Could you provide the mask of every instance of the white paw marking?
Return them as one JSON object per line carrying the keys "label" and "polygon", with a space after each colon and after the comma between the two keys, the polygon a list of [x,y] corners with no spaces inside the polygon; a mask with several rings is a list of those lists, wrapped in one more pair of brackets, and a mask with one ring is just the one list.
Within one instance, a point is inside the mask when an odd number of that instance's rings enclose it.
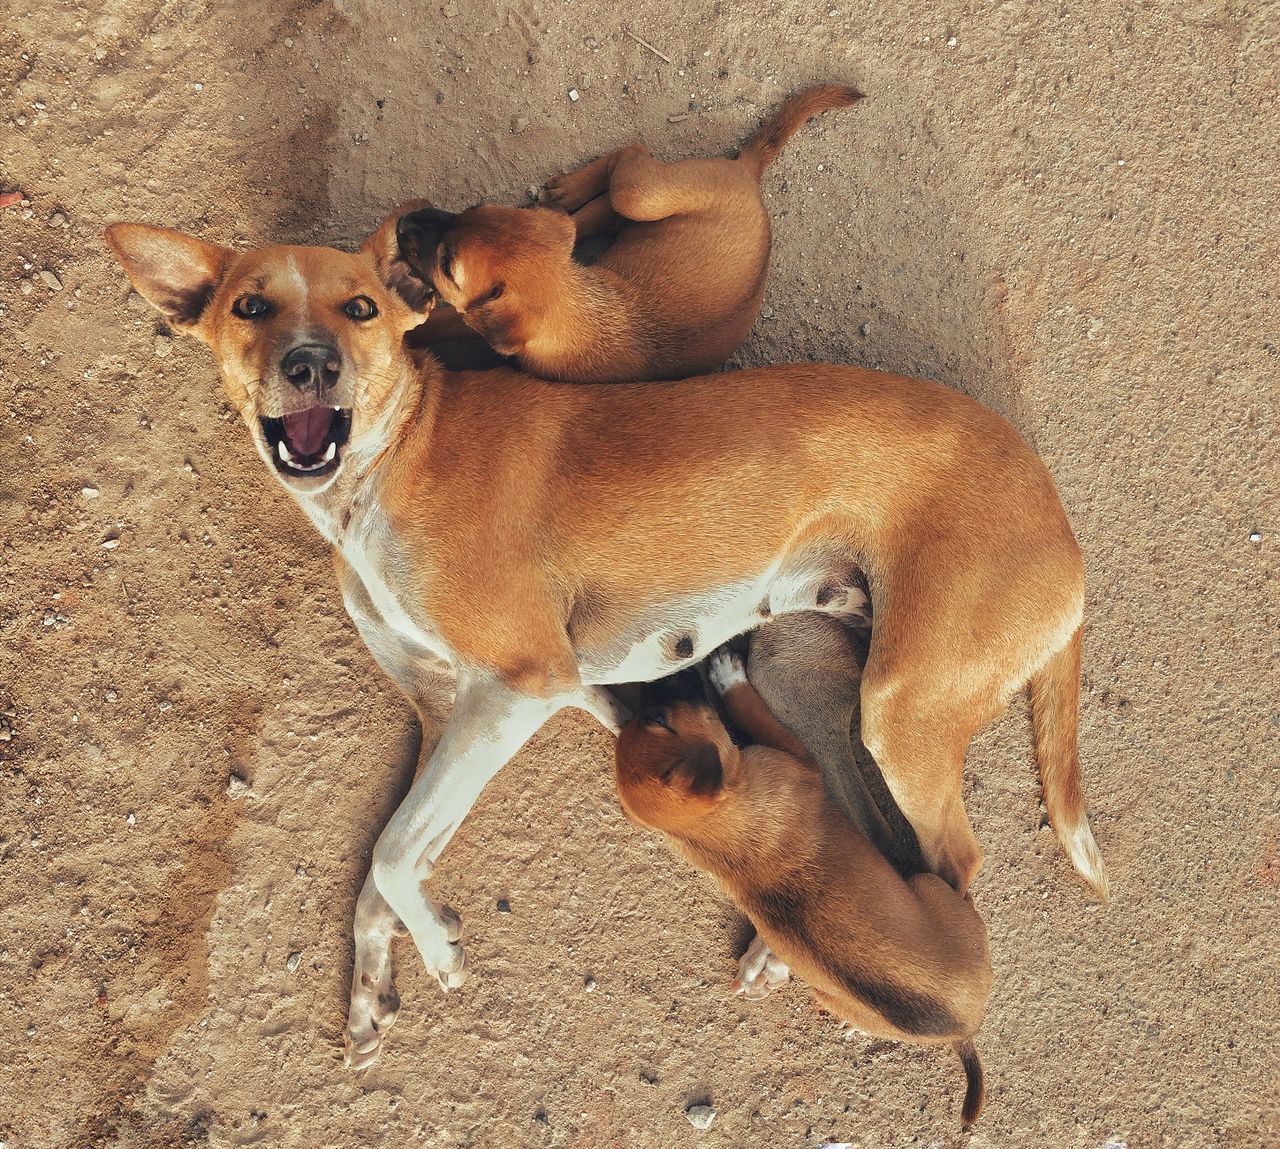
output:
{"label": "white paw marking", "polygon": [[721,646],[710,656],[708,664],[708,675],[716,689],[723,695],[733,686],[747,683],[745,664],[739,655],[726,646]]}
{"label": "white paw marking", "polygon": [[731,986],[732,992],[753,1000],[762,999],[789,980],[790,968],[772,952],[763,938],[757,935],[740,960],[738,974]]}

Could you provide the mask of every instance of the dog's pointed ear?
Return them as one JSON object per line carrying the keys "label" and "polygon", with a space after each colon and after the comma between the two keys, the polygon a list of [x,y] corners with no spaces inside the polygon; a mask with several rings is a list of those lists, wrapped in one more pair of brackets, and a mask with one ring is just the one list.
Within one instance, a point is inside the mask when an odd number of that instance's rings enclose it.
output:
{"label": "dog's pointed ear", "polygon": [[124,268],[135,289],[177,329],[194,334],[234,254],[231,250],[173,230],[141,224],[121,222],[110,225],[105,232],[106,241]]}
{"label": "dog's pointed ear", "polygon": [[690,748],[678,759],[666,778],[668,784],[678,786],[691,795],[709,798],[719,793],[723,786],[724,776],[723,767],[718,749],[713,743],[707,741]]}
{"label": "dog's pointed ear", "polygon": [[403,205],[390,214],[361,245],[360,252],[372,262],[381,281],[394,292],[415,312],[425,314],[431,311],[436,301],[436,295],[431,280],[431,268],[429,263],[419,271],[419,265],[409,260],[402,254],[398,233],[401,222],[406,216],[422,211],[433,211],[424,200],[415,200]]}

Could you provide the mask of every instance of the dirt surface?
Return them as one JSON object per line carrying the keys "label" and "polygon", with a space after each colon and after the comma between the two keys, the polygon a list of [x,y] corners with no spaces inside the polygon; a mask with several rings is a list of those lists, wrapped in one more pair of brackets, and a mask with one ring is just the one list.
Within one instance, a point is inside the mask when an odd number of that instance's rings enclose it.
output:
{"label": "dirt surface", "polygon": [[[9,1149],[92,1145],[771,1146],[1256,1146],[1280,1144],[1276,930],[1280,859],[1277,778],[1277,317],[1277,10],[1256,3],[1064,6],[801,3],[519,3],[222,5],[146,0],[80,6],[40,1],[0,24],[1,188],[26,197],[0,212],[1,539],[0,1142]],[[322,542],[266,473],[224,405],[205,349],[167,335],[103,249],[102,225],[122,217],[178,226],[224,242],[356,242],[400,199],[423,194],[456,209],[485,196],[513,203],[552,173],[641,135],[664,158],[730,150],[795,86],[852,79],[869,99],[802,132],[765,177],[777,238],[766,309],[739,361],[831,360],[895,369],[959,386],[1011,418],[1049,462],[1086,554],[1090,581],[1082,729],[1086,782],[1116,901],[1093,905],[1041,822],[1024,705],[973,745],[969,809],[988,858],[975,890],[990,929],[997,982],[980,1044],[989,1075],[989,1107],[976,1133],[959,1133],[960,1070],[951,1057],[843,1034],[795,985],[759,1005],[729,999],[737,920],[706,882],[621,817],[609,784],[610,739],[587,718],[566,712],[496,779],[445,855],[436,895],[461,909],[475,980],[445,999],[404,944],[397,949],[405,1009],[380,1063],[359,1077],[340,1064],[353,905],[378,831],[405,784],[415,740],[409,708],[375,668],[343,612]],[[685,1109],[703,1101],[719,1112],[710,1130],[694,1130]]]}

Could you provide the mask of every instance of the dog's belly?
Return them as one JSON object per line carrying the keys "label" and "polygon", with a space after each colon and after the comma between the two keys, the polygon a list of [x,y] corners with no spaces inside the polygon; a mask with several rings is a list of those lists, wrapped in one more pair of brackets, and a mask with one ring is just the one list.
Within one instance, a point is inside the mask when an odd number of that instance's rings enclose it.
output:
{"label": "dog's belly", "polygon": [[652,681],[697,663],[722,644],[775,616],[805,610],[818,610],[844,618],[851,624],[870,622],[870,603],[858,570],[845,563],[836,570],[827,562],[792,564],[776,563],[760,576],[642,609],[614,631],[609,617],[595,617],[589,609],[570,619],[570,631],[583,683],[591,685]]}

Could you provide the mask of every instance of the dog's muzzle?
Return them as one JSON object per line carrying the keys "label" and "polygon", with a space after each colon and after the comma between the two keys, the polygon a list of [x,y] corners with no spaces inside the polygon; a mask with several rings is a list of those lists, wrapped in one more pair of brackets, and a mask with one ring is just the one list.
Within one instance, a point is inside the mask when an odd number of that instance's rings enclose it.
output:
{"label": "dog's muzzle", "polygon": [[263,417],[259,420],[265,440],[276,468],[285,475],[297,478],[312,478],[328,475],[339,466],[342,449],[349,438],[351,425],[351,410],[327,405],[315,405],[277,418]]}

